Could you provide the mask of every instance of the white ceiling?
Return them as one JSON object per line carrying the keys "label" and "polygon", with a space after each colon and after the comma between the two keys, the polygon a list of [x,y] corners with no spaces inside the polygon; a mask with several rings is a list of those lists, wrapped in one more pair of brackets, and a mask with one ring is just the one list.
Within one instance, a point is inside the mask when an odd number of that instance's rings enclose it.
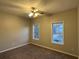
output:
{"label": "white ceiling", "polygon": [[0,0],[0,10],[7,12],[18,14],[27,13],[29,13],[31,9],[31,7],[35,7],[43,11],[45,11],[51,13],[56,13],[62,11],[68,10],[69,9],[76,8],[78,6],[79,2],[79,0]]}

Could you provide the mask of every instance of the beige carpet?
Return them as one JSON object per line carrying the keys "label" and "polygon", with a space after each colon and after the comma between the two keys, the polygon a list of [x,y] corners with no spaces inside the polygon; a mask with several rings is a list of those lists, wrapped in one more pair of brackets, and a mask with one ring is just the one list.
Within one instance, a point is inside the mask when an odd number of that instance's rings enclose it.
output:
{"label": "beige carpet", "polygon": [[24,46],[20,48],[19,48],[6,52],[0,54],[0,59],[79,59],[71,56],[70,56],[60,53],[53,51],[43,48],[30,44],[25,46]]}

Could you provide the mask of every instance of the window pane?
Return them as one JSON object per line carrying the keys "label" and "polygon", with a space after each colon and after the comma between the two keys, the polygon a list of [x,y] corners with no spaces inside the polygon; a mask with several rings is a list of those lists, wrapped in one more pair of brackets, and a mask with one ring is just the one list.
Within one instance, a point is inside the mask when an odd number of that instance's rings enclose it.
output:
{"label": "window pane", "polygon": [[53,26],[53,32],[54,34],[59,33],[63,33],[63,24],[61,23],[57,23],[59,24],[54,23]]}
{"label": "window pane", "polygon": [[64,36],[63,31],[64,33],[63,29],[64,30],[63,26],[63,22],[56,22],[58,23],[53,23],[52,26],[52,36],[53,34],[52,39],[53,43],[58,44],[64,44]]}
{"label": "window pane", "polygon": [[61,34],[53,34],[53,43],[58,44],[63,44],[63,35]]}
{"label": "window pane", "polygon": [[38,40],[39,40],[39,25],[38,24],[34,24],[33,27],[33,39]]}

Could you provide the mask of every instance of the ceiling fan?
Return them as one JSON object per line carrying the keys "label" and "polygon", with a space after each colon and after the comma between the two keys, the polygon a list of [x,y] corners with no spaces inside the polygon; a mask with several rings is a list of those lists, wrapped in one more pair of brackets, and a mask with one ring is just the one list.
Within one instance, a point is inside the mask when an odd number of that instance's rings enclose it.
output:
{"label": "ceiling fan", "polygon": [[47,13],[49,12],[42,11],[34,7],[31,7],[31,13],[29,13],[29,17],[36,17],[41,15],[45,15],[50,16],[53,14],[51,13]]}

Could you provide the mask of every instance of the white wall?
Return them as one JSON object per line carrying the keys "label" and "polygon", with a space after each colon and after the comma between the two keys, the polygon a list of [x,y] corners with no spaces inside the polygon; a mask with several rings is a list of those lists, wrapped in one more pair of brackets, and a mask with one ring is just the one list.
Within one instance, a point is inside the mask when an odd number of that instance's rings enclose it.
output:
{"label": "white wall", "polygon": [[27,22],[25,27],[25,22],[24,24],[23,19],[20,18],[20,17],[9,14],[8,14],[1,12],[0,13],[0,52],[7,49],[12,48],[16,46],[23,45],[23,44],[27,44],[28,43],[29,35],[29,23]]}

